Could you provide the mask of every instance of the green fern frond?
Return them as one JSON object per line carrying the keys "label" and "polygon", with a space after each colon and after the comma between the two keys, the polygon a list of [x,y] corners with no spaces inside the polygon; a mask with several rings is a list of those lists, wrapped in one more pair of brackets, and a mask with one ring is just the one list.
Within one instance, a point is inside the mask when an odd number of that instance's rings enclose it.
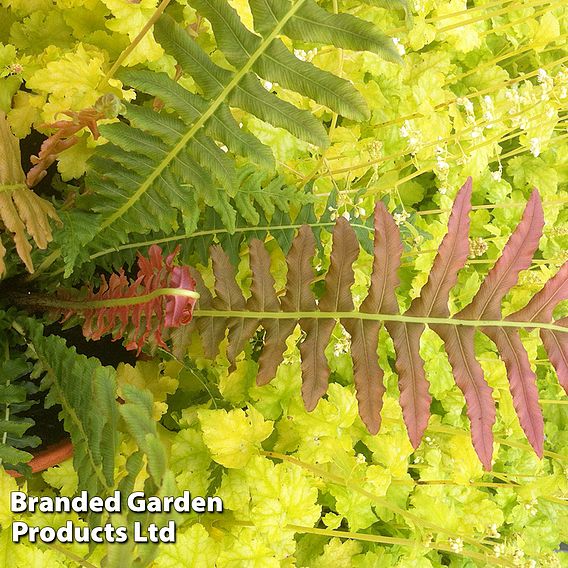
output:
{"label": "green fern frond", "polygon": [[[100,214],[100,224],[92,239],[94,248],[102,248],[101,243],[111,238],[116,243],[126,243],[131,233],[165,232],[194,226],[197,221],[196,207],[202,202],[213,208],[229,229],[233,228],[240,201],[230,204],[225,195],[238,197],[236,158],[240,156],[270,170],[275,166],[271,150],[239,125],[231,113],[230,107],[239,108],[310,143],[325,146],[329,143],[324,127],[309,111],[298,108],[266,90],[261,79],[272,81],[313,100],[350,119],[361,120],[368,118],[369,112],[363,97],[350,82],[295,57],[277,36],[301,37],[307,41],[331,43],[342,48],[373,51],[392,61],[399,61],[393,43],[370,23],[351,16],[327,13],[311,0],[305,0],[292,4],[287,0],[251,0],[256,32],[249,31],[226,0],[195,0],[194,8],[211,23],[217,44],[233,70],[225,69],[214,63],[209,56],[172,17],[165,15],[155,24],[154,35],[168,54],[173,56],[184,73],[192,77],[201,94],[191,92],[164,74],[141,70],[123,71],[119,76],[124,83],[163,101],[165,107],[160,113],[142,106],[126,105],[124,121],[100,127],[109,144],[97,150],[91,164],[86,186],[91,196],[79,201],[79,206]],[[250,208],[243,217],[254,216]]]}
{"label": "green fern frond", "polygon": [[[165,203],[143,199],[132,214],[149,215],[156,211],[155,229],[142,242],[129,239],[128,243],[119,246],[113,241],[118,225],[98,238],[94,246],[88,247],[99,225],[98,215],[76,210],[63,214],[64,227],[55,233],[54,238],[61,251],[66,278],[71,276],[75,267],[82,266],[91,259],[104,268],[115,269],[126,263],[131,265],[135,260],[135,251],[153,243],[165,244],[185,239],[186,243],[183,248],[184,261],[194,252],[199,251],[198,256],[201,260],[213,238],[218,234],[224,243],[238,255],[244,227],[251,231],[255,225],[265,226],[270,224],[269,220],[289,216],[312,201],[310,193],[287,184],[282,176],[271,177],[251,164],[246,164],[236,170],[236,194],[232,198],[224,190],[212,185],[202,191],[188,192],[187,212],[176,220],[177,211]],[[103,171],[110,161],[122,162],[124,170],[118,174],[122,176],[137,175],[128,164],[133,155],[123,150],[110,149],[110,145],[105,145],[91,165]],[[105,203],[116,189],[108,183],[93,186],[92,207],[102,213],[108,209]],[[208,240],[189,238],[196,230],[200,236],[207,236]],[[173,235],[169,226],[177,222],[180,228]],[[258,237],[264,233],[260,230],[252,232]],[[233,247],[228,246],[229,241],[235,242]],[[140,209],[147,204],[147,210]],[[126,235],[127,226],[122,234]]]}
{"label": "green fern frond", "polygon": [[[45,403],[47,408],[58,403],[62,408],[61,413],[66,431],[70,433],[74,448],[74,465],[78,475],[79,486],[93,495],[104,495],[109,494],[114,484],[114,460],[116,452],[118,415],[116,396],[116,384],[114,368],[102,366],[98,360],[77,354],[76,349],[67,347],[65,340],[57,336],[43,336],[43,326],[35,320],[28,318],[22,322],[27,341],[37,359],[36,364],[36,371],[43,376],[42,387],[50,389]],[[98,401],[95,408],[92,404],[94,400]]]}
{"label": "green fern frond", "polygon": [[[359,51],[368,51],[376,53],[393,62],[398,62],[400,59],[392,48],[392,40],[381,32],[371,23],[348,14],[333,14],[322,8],[313,0],[304,0],[300,9],[287,23],[283,29],[283,33],[290,38],[306,42],[329,44],[341,48]],[[292,4],[287,0],[250,0],[250,5],[254,20],[255,29],[263,35],[270,32],[290,10]]]}
{"label": "green fern frond", "polygon": [[[330,231],[335,223],[333,216],[337,210],[337,193],[332,191],[322,213],[318,214],[308,187],[302,199],[293,187],[282,185],[282,179],[277,177],[265,186],[261,183],[262,174],[249,165],[240,170],[243,180],[236,198],[232,201],[238,209],[233,228],[229,229],[214,208],[207,207],[201,216],[196,231],[187,232],[182,230],[175,234],[154,234],[144,240],[133,240],[127,244],[102,250],[92,256],[98,264],[108,269],[116,269],[126,261],[129,265],[135,261],[134,251],[142,251],[155,243],[169,251],[181,243],[180,261],[189,264],[200,263],[206,265],[209,259],[209,247],[215,242],[219,243],[228,255],[232,263],[237,265],[244,245],[254,239],[264,240],[268,236],[275,240],[285,254],[289,251],[295,232],[303,225],[309,225],[314,233],[318,247],[323,248],[320,236],[322,230]],[[372,254],[373,218],[353,219],[351,224],[358,237],[362,247],[367,253]]]}

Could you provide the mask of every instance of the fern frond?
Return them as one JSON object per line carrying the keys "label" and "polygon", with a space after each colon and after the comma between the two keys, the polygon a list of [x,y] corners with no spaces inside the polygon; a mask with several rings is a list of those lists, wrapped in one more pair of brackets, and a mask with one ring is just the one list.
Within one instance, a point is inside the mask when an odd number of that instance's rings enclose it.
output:
{"label": "fern frond", "polygon": [[[398,62],[399,58],[392,49],[392,40],[381,32],[372,24],[348,14],[333,14],[322,8],[314,0],[305,0],[300,8],[287,22],[283,29],[283,33],[290,38],[300,41],[333,45],[337,47],[357,51],[368,51],[376,53],[391,61]],[[290,10],[292,4],[287,0],[250,0],[250,5],[254,20],[254,28],[262,35],[269,33]]]}
{"label": "fern frond", "polygon": [[[162,336],[165,331],[189,323],[192,317],[192,310],[198,294],[194,292],[195,285],[187,266],[174,266],[173,262],[178,253],[178,249],[164,258],[160,247],[153,245],[149,251],[148,258],[140,255],[138,259],[138,272],[136,278],[130,282],[123,269],[111,275],[108,281],[102,275],[100,288],[95,293],[90,287],[82,293],[80,298],[72,297],[66,290],[59,294],[61,299],[51,302],[44,299],[43,306],[53,306],[56,310],[64,312],[63,322],[72,317],[80,316],[83,320],[83,334],[87,339],[98,340],[104,335],[112,332],[114,339],[127,338],[126,349],[136,349],[139,354],[146,343],[166,348]],[[34,296],[30,295],[26,301],[35,302]]]}
{"label": "fern frond", "polygon": [[[22,323],[26,339],[36,358],[36,371],[43,376],[42,387],[50,390],[46,399],[46,407],[58,404],[62,406],[61,414],[66,432],[70,433],[74,448],[74,466],[79,478],[79,486],[93,495],[108,495],[114,485],[114,460],[116,451],[118,415],[116,396],[116,384],[114,368],[102,366],[97,359],[77,354],[75,348],[69,348],[63,339],[53,335],[44,337],[43,326],[33,319],[26,319]],[[95,408],[92,404],[94,400],[98,401]]]}
{"label": "fern frond", "polygon": [[[157,243],[171,252],[177,242],[183,242],[180,252],[180,259],[185,263],[201,262],[207,263],[208,249],[214,239],[218,240],[234,262],[238,261],[242,243],[254,237],[263,239],[271,225],[281,225],[292,226],[284,230],[289,233],[309,219],[304,213],[296,218],[295,211],[300,208],[313,210],[312,197],[308,188],[303,190],[287,184],[283,176],[270,177],[250,163],[237,169],[237,191],[235,197],[231,197],[221,189],[209,187],[202,199],[191,192],[187,197],[195,200],[195,204],[180,221],[183,227],[177,234],[166,228],[161,231],[155,231],[142,241],[131,240],[126,244],[117,246],[113,240],[114,232],[97,241],[96,251],[89,255],[88,245],[98,226],[98,216],[82,211],[63,212],[64,229],[55,233],[55,239],[62,252],[66,277],[70,275],[75,267],[86,263],[90,258],[105,268],[111,270],[117,269],[125,264],[132,265],[136,259],[135,252]],[[115,149],[111,155],[103,151],[93,163],[103,169],[108,160],[119,160],[126,165],[131,155],[125,151],[119,152]],[[173,222],[175,211],[156,203],[155,207],[168,222]],[[284,229],[274,227],[274,237],[282,240]],[[93,204],[99,203],[100,210],[108,209],[93,196]],[[105,192],[105,185],[99,190]]]}
{"label": "fern frond", "polygon": [[337,221],[332,233],[331,263],[325,278],[325,290],[318,302],[311,289],[313,277],[312,260],[315,253],[315,241],[312,230],[306,225],[300,228],[287,255],[288,274],[285,294],[280,300],[276,297],[267,254],[260,240],[250,243],[250,263],[253,279],[250,298],[246,301],[236,282],[228,256],[217,246],[212,249],[215,297],[206,289],[201,278],[195,277],[201,298],[195,311],[195,327],[202,336],[206,355],[214,358],[228,328],[227,355],[231,365],[260,325],[265,329],[264,348],[259,358],[258,384],[265,384],[273,377],[285,351],[287,338],[298,324],[305,334],[300,350],[302,362],[302,393],[307,410],[312,410],[326,391],[330,372],[325,353],[334,325],[339,321],[351,335],[355,382],[361,417],[371,432],[378,432],[384,387],[377,355],[378,332],[383,323],[393,339],[403,415],[412,445],[417,448],[428,422],[430,402],[429,385],[419,351],[421,336],[427,324],[443,339],[456,382],[465,396],[475,449],[486,470],[491,468],[493,445],[492,427],[495,420],[495,404],[474,351],[474,334],[477,329],[492,339],[506,367],[514,405],[527,438],[539,457],[543,452],[543,423],[534,374],[519,335],[519,329],[540,328],[545,347],[563,385],[567,384],[566,365],[568,358],[568,317],[551,324],[553,308],[568,297],[567,263],[524,309],[506,318],[501,315],[501,300],[517,281],[519,272],[528,266],[538,245],[544,223],[539,193],[535,190],[517,227],[471,303],[458,313],[450,317],[449,295],[467,259],[469,249],[468,236],[472,186],[470,178],[457,194],[449,221],[448,230],[439,248],[427,282],[404,314],[400,313],[394,290],[398,283],[397,271],[402,250],[398,228],[382,202],[377,203],[374,218],[374,257],[371,285],[359,311],[354,311],[350,288],[354,278],[352,265],[360,252],[355,231],[343,217]]}
{"label": "fern frond", "polygon": [[360,121],[369,117],[369,111],[363,98],[350,82],[295,57],[277,36],[289,33],[291,37],[306,33],[310,41],[328,42],[350,49],[374,51],[392,60],[398,60],[394,44],[369,23],[351,16],[327,13],[310,0],[305,0],[292,4],[286,0],[253,3],[258,33],[249,32],[227,0],[196,0],[195,7],[211,23],[217,44],[234,70],[219,68],[179,24],[165,14],[155,25],[154,35],[166,52],[174,56],[182,70],[193,78],[201,94],[192,93],[164,74],[138,70],[122,71],[120,79],[138,90],[160,98],[166,106],[160,113],[129,104],[124,114],[129,123],[121,122],[101,127],[101,132],[109,141],[106,147],[96,151],[86,183],[91,196],[78,203],[84,208],[93,210],[100,215],[100,225],[93,237],[95,249],[111,235],[115,243],[125,243],[129,234],[178,229],[178,211],[185,226],[194,225],[196,203],[204,202],[213,207],[230,227],[236,211],[222,195],[234,196],[238,193],[235,156],[242,156],[268,169],[275,166],[271,150],[240,126],[231,114],[230,107],[236,107],[314,144],[325,146],[329,142],[323,125],[308,111],[298,108],[264,89],[260,79],[270,80],[317,102],[348,118]]}

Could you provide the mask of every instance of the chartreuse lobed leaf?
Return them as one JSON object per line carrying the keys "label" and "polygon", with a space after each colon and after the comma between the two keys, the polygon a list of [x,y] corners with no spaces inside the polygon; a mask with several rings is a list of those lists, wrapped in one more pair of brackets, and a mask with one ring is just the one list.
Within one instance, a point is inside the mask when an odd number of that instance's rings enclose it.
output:
{"label": "chartreuse lobed leaf", "polygon": [[228,412],[224,410],[199,410],[198,415],[203,433],[203,439],[215,461],[228,468],[243,468],[258,451],[260,443],[268,437],[272,431],[273,425],[271,421],[265,421],[260,413],[251,406],[246,412],[240,409],[235,409]]}
{"label": "chartreuse lobed leaf", "polygon": [[[403,416],[413,447],[418,446],[429,420],[431,399],[420,353],[420,340],[426,324],[430,326],[443,340],[456,383],[465,396],[475,449],[485,469],[491,469],[493,446],[492,427],[495,421],[495,402],[473,348],[476,328],[492,340],[505,364],[515,409],[529,441],[538,455],[542,455],[543,428],[536,387],[526,351],[518,334],[519,329],[541,327],[541,331],[554,334],[554,349],[545,343],[552,355],[562,383],[566,382],[561,361],[567,361],[562,319],[559,325],[550,325],[552,310],[565,296],[566,291],[562,281],[565,267],[525,310],[526,320],[502,317],[500,304],[507,291],[516,283],[519,272],[528,265],[538,245],[543,223],[540,199],[535,189],[523,216],[492,269],[469,304],[454,316],[450,316],[449,297],[469,253],[468,239],[472,184],[469,178],[459,192],[453,206],[446,233],[439,248],[427,281],[404,314],[400,314],[394,290],[398,283],[397,270],[402,249],[398,229],[382,204],[376,206],[374,255],[371,285],[359,311],[354,311],[351,290],[354,279],[352,266],[360,251],[353,227],[341,216],[333,228],[330,266],[324,279],[324,290],[317,299],[311,287],[314,276],[312,262],[315,252],[314,232],[306,225],[302,226],[293,240],[286,259],[288,269],[284,297],[276,297],[268,259],[260,242],[251,243],[252,283],[249,300],[245,301],[226,253],[218,245],[212,249],[216,298],[201,285],[204,293],[195,313],[197,330],[205,334],[206,350],[214,355],[228,328],[228,358],[233,362],[258,327],[264,327],[266,355],[259,358],[258,384],[264,384],[274,375],[286,349],[286,339],[298,323],[305,334],[300,346],[302,366],[302,393],[306,409],[313,411],[326,390],[330,369],[325,353],[335,322],[340,320],[352,334],[354,369],[361,417],[371,432],[379,430],[382,387],[369,387],[368,381],[381,381],[383,372],[373,378],[363,374],[377,368],[377,326],[384,324],[393,340]],[[538,314],[548,323],[535,322]]]}

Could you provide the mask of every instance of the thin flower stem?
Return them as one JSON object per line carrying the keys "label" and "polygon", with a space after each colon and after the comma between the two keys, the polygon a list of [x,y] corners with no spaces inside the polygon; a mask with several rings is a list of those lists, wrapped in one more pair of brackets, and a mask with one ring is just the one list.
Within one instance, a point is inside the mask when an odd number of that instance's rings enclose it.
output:
{"label": "thin flower stem", "polygon": [[[510,58],[526,55],[537,47],[531,43],[532,44],[521,46],[514,50],[503,53],[469,70],[458,75],[453,76],[447,80],[444,86],[448,86],[453,84],[479,72],[481,70],[487,69],[501,62]],[[562,46],[552,46],[538,52],[540,53],[552,51],[560,48]],[[555,41],[563,40],[568,37],[568,33],[564,33],[555,38]]]}
{"label": "thin flower stem", "polygon": [[410,479],[392,479],[391,484],[404,485],[424,486],[433,485],[448,485],[460,487],[474,487],[497,488],[516,486],[516,484],[509,482],[498,483],[494,482],[478,482],[460,483],[451,479],[443,480],[417,480],[417,481]]}
{"label": "thin flower stem", "polygon": [[[498,203],[491,205],[476,205],[472,206],[472,210],[484,210],[501,209],[520,208],[525,206],[525,204],[520,202],[510,202],[506,203]],[[445,213],[450,213],[451,209],[431,209],[433,210],[418,211],[414,214],[422,216]],[[542,202],[543,207],[554,207],[568,203],[568,198],[566,199],[561,199]]]}
{"label": "thin flower stem", "polygon": [[386,499],[376,495],[362,488],[358,485],[340,476],[333,474],[318,466],[304,462],[294,457],[289,455],[271,451],[261,451],[260,454],[264,456],[289,462],[309,471],[315,475],[329,482],[345,487],[366,497],[381,506],[408,520],[418,528],[422,528],[451,536],[460,536],[464,542],[466,542],[483,550],[486,550],[479,540],[470,537],[466,535],[457,535],[450,530],[425,520],[404,509],[394,505]]}
{"label": "thin flower stem", "polygon": [[[494,33],[499,33],[513,26],[521,24],[529,21],[533,21],[537,18],[559,6],[565,5],[565,0],[561,0],[558,2],[549,4],[542,9],[534,11],[533,13],[527,16],[510,21],[500,26],[487,30],[482,31],[479,35],[481,37],[485,37]],[[523,8],[530,6],[534,6],[534,4],[523,3]]]}
{"label": "thin flower stem", "polygon": [[[511,440],[498,437],[494,437],[494,441],[502,445],[513,447],[527,451],[529,453],[534,453],[533,448],[527,444]],[[450,426],[433,425],[428,427],[426,431],[452,435],[463,432],[459,429]],[[552,451],[544,450],[543,454],[546,456],[556,460],[563,464],[568,460],[568,456],[565,456]]]}
{"label": "thin flower stem", "polygon": [[[437,33],[443,33],[464,27],[481,21],[485,21],[492,18],[512,12],[519,9],[519,7],[515,2],[512,6],[508,6],[505,8],[491,12],[486,12],[479,16],[453,24],[437,29]],[[534,0],[531,2],[523,2],[522,9],[526,8],[546,4],[541,0]],[[487,32],[491,32],[499,28],[490,28]],[[560,1],[555,4],[563,4],[563,0]],[[554,4],[550,4],[551,9],[554,5]]]}
{"label": "thin flower stem", "polygon": [[128,56],[129,56],[160,17],[170,2],[170,0],[162,0],[162,1],[154,13],[143,27],[138,34],[127,47],[123,50],[118,58],[104,77],[99,85],[99,89],[103,84],[107,84],[124,62]]}
{"label": "thin flower stem", "polygon": [[[382,544],[415,547],[419,540],[393,537],[372,534],[358,533],[347,531],[342,531],[331,529],[324,529],[292,524],[287,524],[283,529],[291,530],[297,533],[318,535],[329,538],[337,538]],[[504,557],[497,558],[489,553],[483,554],[464,549],[460,552],[453,551],[448,545],[434,542],[424,545],[431,549],[486,562],[491,562],[492,565],[510,567],[515,565]],[[234,526],[247,527],[256,527],[252,522],[232,520],[220,520],[214,522],[214,526],[219,527],[230,527]]]}

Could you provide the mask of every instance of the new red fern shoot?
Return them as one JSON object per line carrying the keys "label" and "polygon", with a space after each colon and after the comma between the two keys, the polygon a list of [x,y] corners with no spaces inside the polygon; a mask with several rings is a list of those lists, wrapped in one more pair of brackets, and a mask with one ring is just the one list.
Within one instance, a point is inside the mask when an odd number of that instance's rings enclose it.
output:
{"label": "new red fern shoot", "polygon": [[164,339],[166,330],[177,328],[191,322],[194,305],[199,295],[195,290],[195,282],[190,274],[188,266],[175,266],[174,261],[179,251],[179,246],[169,255],[164,258],[161,247],[153,244],[149,249],[147,258],[139,254],[137,276],[133,281],[129,280],[122,268],[107,279],[102,275],[100,288],[96,291],[88,287],[85,296],[80,300],[63,298],[52,305],[64,311],[63,322],[73,316],[78,316],[84,320],[82,327],[84,336],[88,339],[97,340],[107,333],[112,333],[114,341],[124,337],[128,340],[125,347],[130,350],[136,349],[139,354],[146,342],[167,349]]}

